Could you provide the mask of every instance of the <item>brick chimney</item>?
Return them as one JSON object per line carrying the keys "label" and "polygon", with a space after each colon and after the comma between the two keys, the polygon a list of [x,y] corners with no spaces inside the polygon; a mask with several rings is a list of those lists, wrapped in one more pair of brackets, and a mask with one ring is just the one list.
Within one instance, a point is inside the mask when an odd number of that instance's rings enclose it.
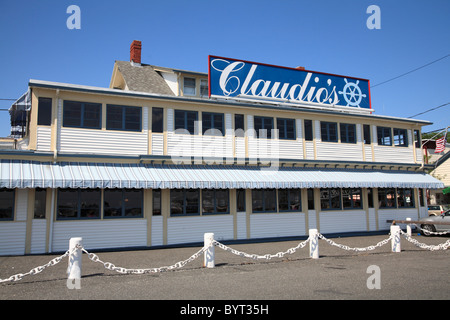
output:
{"label": "brick chimney", "polygon": [[142,44],[141,46],[141,41],[135,40],[134,40],[131,45],[130,48],[130,61],[136,63],[140,64],[141,62],[141,50]]}

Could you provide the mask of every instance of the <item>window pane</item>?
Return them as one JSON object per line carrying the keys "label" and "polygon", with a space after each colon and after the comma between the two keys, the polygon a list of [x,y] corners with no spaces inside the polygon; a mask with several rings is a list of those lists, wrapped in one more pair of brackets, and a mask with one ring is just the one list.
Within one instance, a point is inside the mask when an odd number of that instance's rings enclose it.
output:
{"label": "window pane", "polygon": [[237,212],[242,212],[246,210],[246,202],[245,204],[246,193],[244,189],[238,189],[236,190],[237,202]]}
{"label": "window pane", "polygon": [[104,192],[104,216],[107,217],[113,217],[122,216],[122,209],[123,205],[122,190],[118,189],[105,189]]}
{"label": "window pane", "polygon": [[185,129],[186,117],[186,112],[181,110],[175,110],[175,130],[178,129]]}
{"label": "window pane", "polygon": [[81,127],[81,103],[77,102],[67,101],[64,102],[63,115],[63,126],[68,127]]}
{"label": "window pane", "polygon": [[254,189],[256,190],[252,190],[252,211],[255,212],[262,212],[263,210],[263,190],[259,189]]}
{"label": "window pane", "polygon": [[279,132],[279,138],[282,139],[291,139],[291,140],[295,139],[295,123],[294,119],[277,119],[277,128]]}
{"label": "window pane", "polygon": [[221,213],[228,213],[229,211],[229,191],[225,189],[219,189],[215,191],[215,201],[216,211],[214,212]]}
{"label": "window pane", "polygon": [[196,82],[194,78],[184,78],[184,91],[183,89],[184,95],[196,95]]}
{"label": "window pane", "polygon": [[163,108],[152,108],[152,132],[162,133],[163,131]]}
{"label": "window pane", "polygon": [[123,196],[124,202],[123,200],[124,206],[124,213],[126,217],[131,217],[142,216],[143,214],[143,191],[139,189],[125,189],[124,192]]}
{"label": "window pane", "polygon": [[107,105],[107,120],[106,127],[108,130],[121,129],[122,129],[123,119],[123,114],[122,107],[118,106]]}
{"label": "window pane", "polygon": [[238,137],[244,137],[245,135],[244,119],[244,115],[242,114],[235,114],[235,136]]}
{"label": "window pane", "polygon": [[123,107],[125,111],[125,130],[137,131],[141,131],[141,108],[139,107]]}
{"label": "window pane", "polygon": [[277,206],[276,199],[276,190],[274,189],[266,189],[264,193],[265,207],[265,211],[276,211],[277,209],[276,204]]}
{"label": "window pane", "polygon": [[293,211],[300,211],[301,209],[301,190],[299,189],[291,189],[290,192],[289,196],[290,200],[290,207],[289,209]]}
{"label": "window pane", "polygon": [[363,125],[364,137],[364,144],[371,144],[371,138],[370,125]]}
{"label": "window pane", "polygon": [[329,189],[322,189],[321,188],[320,193],[321,209],[330,209],[330,194]]}
{"label": "window pane", "polygon": [[308,210],[312,210],[315,209],[314,200],[314,189],[307,189],[308,203]]}
{"label": "window pane", "polygon": [[341,142],[344,143],[356,143],[356,125],[354,124],[347,124],[341,123],[340,126]]}
{"label": "window pane", "polygon": [[408,146],[407,130],[405,129],[398,129],[394,128],[394,145],[399,146]]}
{"label": "window pane", "polygon": [[101,126],[101,104],[91,103],[84,103],[83,108],[83,121],[82,126],[85,128],[100,128]]}
{"label": "window pane", "polygon": [[186,195],[185,199],[186,197],[185,213],[188,214],[199,214],[199,191],[197,190],[187,190],[185,191]]}
{"label": "window pane", "polygon": [[155,189],[152,191],[153,197],[153,215],[161,215],[161,190],[159,189]]}
{"label": "window pane", "polygon": [[304,120],[305,130],[305,140],[308,141],[312,141],[313,139],[313,131],[312,120]]}
{"label": "window pane", "polygon": [[100,207],[101,191],[98,189],[83,189],[79,190],[80,194],[80,217],[93,218],[100,217]]}
{"label": "window pane", "polygon": [[213,213],[214,211],[214,190],[208,189],[204,189],[206,190],[202,190],[202,212],[205,213]]}
{"label": "window pane", "polygon": [[384,145],[391,146],[392,144],[391,129],[386,127],[377,127],[377,140],[379,145]]}
{"label": "window pane", "polygon": [[206,80],[199,80],[201,81],[200,84],[200,95],[203,96],[208,96],[209,94],[208,85],[208,81]]}
{"label": "window pane", "polygon": [[289,203],[288,190],[286,189],[281,189],[279,190],[278,190],[279,208],[280,211],[288,211],[289,209]]}
{"label": "window pane", "polygon": [[58,192],[58,211],[57,216],[63,218],[76,218],[78,213],[78,193],[76,189],[59,189]]}
{"label": "window pane", "polygon": [[38,125],[44,125],[48,126],[51,125],[52,107],[52,99],[50,98],[44,98],[40,97],[38,101]]}
{"label": "window pane", "polygon": [[184,205],[184,190],[172,189],[174,190],[170,190],[170,197],[171,211],[171,215],[177,215],[185,213],[183,209]]}
{"label": "window pane", "polygon": [[341,208],[340,189],[334,188],[335,189],[330,189],[330,196],[331,208],[334,209],[339,209]]}
{"label": "window pane", "polygon": [[46,189],[41,189],[39,188],[35,190],[35,194],[34,213],[34,219],[41,219],[45,218],[46,202]]}
{"label": "window pane", "polygon": [[15,191],[12,189],[0,189],[0,219],[13,219],[14,205],[14,197]]}

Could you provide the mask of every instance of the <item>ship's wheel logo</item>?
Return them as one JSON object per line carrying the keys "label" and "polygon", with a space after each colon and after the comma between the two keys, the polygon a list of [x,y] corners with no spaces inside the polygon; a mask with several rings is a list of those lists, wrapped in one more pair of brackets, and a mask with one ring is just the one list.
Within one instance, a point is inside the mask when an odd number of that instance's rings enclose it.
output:
{"label": "ship's wheel logo", "polygon": [[345,77],[344,79],[346,83],[346,84],[343,89],[343,91],[339,91],[339,94],[342,94],[344,98],[347,103],[347,106],[357,107],[361,104],[362,98],[366,97],[366,94],[362,94],[361,90],[358,85],[359,84],[359,80],[356,81],[356,83],[350,82],[349,83]]}

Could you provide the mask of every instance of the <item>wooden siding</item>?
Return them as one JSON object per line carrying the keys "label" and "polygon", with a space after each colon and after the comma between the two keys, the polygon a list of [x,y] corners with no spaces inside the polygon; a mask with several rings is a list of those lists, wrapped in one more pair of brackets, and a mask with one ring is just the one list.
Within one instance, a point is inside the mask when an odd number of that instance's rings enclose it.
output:
{"label": "wooden siding", "polygon": [[320,227],[319,231],[323,234],[328,233],[351,232],[358,231],[367,231],[366,214],[365,210],[351,210],[343,211],[337,210],[339,211],[320,211]]}
{"label": "wooden siding", "polygon": [[303,213],[288,213],[266,214],[252,214],[250,217],[250,238],[257,238],[280,237],[293,236],[304,236],[307,232],[305,226],[305,217]]}

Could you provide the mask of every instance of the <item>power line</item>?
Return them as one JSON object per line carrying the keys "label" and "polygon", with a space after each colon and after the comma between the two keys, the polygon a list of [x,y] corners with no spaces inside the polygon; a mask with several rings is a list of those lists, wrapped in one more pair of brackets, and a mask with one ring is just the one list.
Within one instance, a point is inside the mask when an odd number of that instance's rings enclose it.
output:
{"label": "power line", "polygon": [[427,113],[431,111],[435,110],[450,104],[450,102],[443,104],[439,106],[432,108],[420,113],[414,115],[407,118],[412,118],[422,114]]}
{"label": "power line", "polygon": [[372,88],[394,80],[399,78],[416,71],[421,69],[430,65],[446,58],[450,56],[450,54],[447,54],[447,55],[440,58],[424,65],[400,75],[393,78],[377,84],[370,87]]}

